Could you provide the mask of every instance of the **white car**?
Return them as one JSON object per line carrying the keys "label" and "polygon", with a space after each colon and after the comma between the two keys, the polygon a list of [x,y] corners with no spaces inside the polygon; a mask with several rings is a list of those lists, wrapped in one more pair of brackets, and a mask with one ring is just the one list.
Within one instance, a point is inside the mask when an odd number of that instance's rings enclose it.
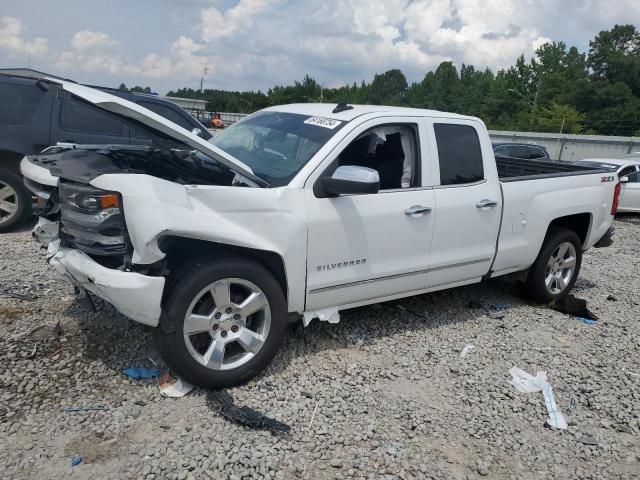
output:
{"label": "white car", "polygon": [[621,183],[621,190],[617,212],[640,212],[640,154],[633,154],[621,159],[588,159],[576,161],[572,164],[593,168],[604,168],[616,172]]}
{"label": "white car", "polygon": [[63,145],[22,160],[21,170],[32,190],[41,198],[40,220],[33,234],[48,246],[49,262],[82,291],[88,291],[109,302],[130,319],[155,327],[158,348],[171,369],[190,382],[207,387],[223,387],[245,382],[265,367],[281,345],[287,323],[294,319],[339,321],[339,310],[473,283],[511,273],[526,283],[530,297],[544,303],[565,297],[577,279],[584,249],[610,245],[619,182],[609,170],[514,159],[495,158],[486,126],[477,118],[433,111],[392,107],[315,104],[288,105],[264,109],[233,125],[208,142],[134,103],[75,84],[60,82],[71,95],[110,112],[137,129],[149,128],[164,134],[167,140],[154,145]]}

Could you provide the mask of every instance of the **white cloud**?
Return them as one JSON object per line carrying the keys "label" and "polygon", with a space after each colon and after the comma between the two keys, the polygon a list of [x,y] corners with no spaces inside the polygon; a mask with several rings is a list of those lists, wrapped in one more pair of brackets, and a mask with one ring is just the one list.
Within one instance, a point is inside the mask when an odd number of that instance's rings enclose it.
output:
{"label": "white cloud", "polygon": [[249,30],[252,26],[253,18],[265,10],[267,6],[273,8],[275,4],[268,5],[266,0],[240,0],[236,6],[223,13],[218,9],[214,7],[206,8],[201,11],[202,21],[203,26],[202,33],[203,39],[207,41],[222,37],[229,36],[239,30]]}
{"label": "white cloud", "polygon": [[23,39],[24,28],[21,20],[15,17],[5,16],[0,21],[0,49],[7,51],[11,58],[23,57],[29,55],[36,57],[40,57],[47,53],[48,49],[48,42],[46,38],[40,37],[36,37],[30,40]]}
{"label": "white cloud", "polygon": [[[536,48],[551,39],[586,49],[589,41],[601,30],[612,28],[615,23],[640,23],[640,3],[636,0],[443,0],[324,0],[320,2],[293,2],[289,0],[235,0],[230,6],[228,1],[209,0],[211,4],[199,11],[195,9],[174,17],[161,29],[145,30],[143,43],[119,36],[109,29],[110,23],[121,29],[140,29],[136,19],[123,17],[101,19],[101,32],[80,25],[70,41],[60,39],[54,50],[54,66],[66,75],[76,79],[80,73],[96,82],[104,73],[114,77],[114,82],[147,83],[174,88],[198,83],[204,67],[211,67],[204,84],[216,88],[239,89],[266,88],[300,79],[308,72],[323,84],[334,86],[372,78],[373,74],[393,68],[401,68],[410,81],[421,80],[427,72],[443,61],[472,64],[478,68],[490,67],[494,70],[512,65],[520,54],[531,57]],[[46,49],[46,39],[27,39],[19,19],[6,17],[0,24],[0,47],[14,55]],[[89,7],[78,16],[91,15]],[[157,9],[168,8],[163,1]]]}
{"label": "white cloud", "polygon": [[82,51],[98,48],[113,47],[117,46],[118,42],[114,40],[107,34],[102,32],[96,31],[83,30],[75,33],[71,40],[71,45],[75,50]]}

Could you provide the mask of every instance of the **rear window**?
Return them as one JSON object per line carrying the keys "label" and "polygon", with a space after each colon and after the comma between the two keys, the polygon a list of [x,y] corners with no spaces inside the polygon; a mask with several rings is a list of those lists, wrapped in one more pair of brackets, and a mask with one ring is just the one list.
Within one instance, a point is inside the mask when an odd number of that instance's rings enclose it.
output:
{"label": "rear window", "polygon": [[122,135],[122,123],[104,112],[95,106],[69,96],[67,96],[63,103],[60,115],[60,125],[63,130],[84,133],[89,133],[103,135],[117,136]]}
{"label": "rear window", "polygon": [[477,182],[484,179],[483,161],[479,138],[475,129],[467,125],[443,124],[435,123],[434,127],[439,158],[440,174],[440,185],[453,185]]}
{"label": "rear window", "polygon": [[165,105],[159,103],[146,101],[141,101],[136,102],[141,106],[150,110],[155,113],[186,129],[190,131],[196,127],[191,123],[183,116],[177,111]]}
{"label": "rear window", "polygon": [[28,122],[34,114],[46,93],[36,86],[28,85],[22,85],[7,83],[0,83],[0,124],[13,125],[22,125]]}

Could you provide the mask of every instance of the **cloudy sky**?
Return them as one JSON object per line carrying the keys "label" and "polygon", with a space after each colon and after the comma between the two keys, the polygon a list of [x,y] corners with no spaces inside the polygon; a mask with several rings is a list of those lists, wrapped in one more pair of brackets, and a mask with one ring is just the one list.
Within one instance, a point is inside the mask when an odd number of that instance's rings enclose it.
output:
{"label": "cloudy sky", "polygon": [[116,86],[120,83],[148,85],[160,93],[187,85],[197,89],[203,67],[209,67],[205,87],[231,89],[262,89],[300,79],[308,72],[327,87],[373,78],[373,73],[401,67],[410,81],[420,80],[426,72],[445,60],[497,69],[511,64],[522,52],[529,57],[537,46],[549,40],[563,41],[585,50],[596,33],[617,23],[640,24],[640,0],[326,0],[318,1],[284,0],[114,0],[103,2],[80,0],[0,0],[0,67],[27,66],[30,57],[33,68],[89,83]]}

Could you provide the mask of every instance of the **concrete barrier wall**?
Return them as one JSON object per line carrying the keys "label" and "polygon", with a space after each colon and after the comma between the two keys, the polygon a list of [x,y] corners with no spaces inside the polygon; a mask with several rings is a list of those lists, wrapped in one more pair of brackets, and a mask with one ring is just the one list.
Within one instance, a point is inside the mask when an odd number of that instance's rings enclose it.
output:
{"label": "concrete barrier wall", "polygon": [[508,131],[489,131],[492,142],[535,143],[546,147],[551,157],[555,159],[568,161],[589,158],[621,158],[632,152],[640,152],[640,137],[629,137],[586,135],[558,134]]}
{"label": "concrete barrier wall", "polygon": [[[640,137],[629,137],[561,134],[489,130],[492,142],[533,143],[544,145],[552,158],[567,161],[589,158],[620,158],[632,152],[640,152]],[[221,112],[221,118],[226,125],[230,125],[247,116],[248,114]]]}

